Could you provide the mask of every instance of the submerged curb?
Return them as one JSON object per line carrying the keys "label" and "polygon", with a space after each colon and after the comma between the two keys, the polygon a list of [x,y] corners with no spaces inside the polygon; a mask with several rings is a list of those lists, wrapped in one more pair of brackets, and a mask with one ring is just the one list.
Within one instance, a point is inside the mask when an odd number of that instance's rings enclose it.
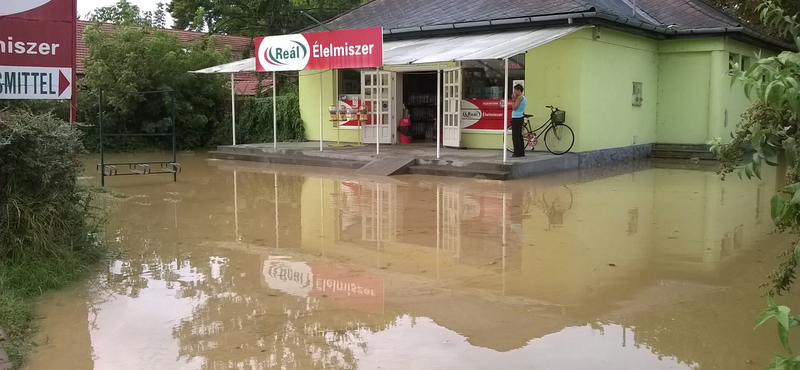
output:
{"label": "submerged curb", "polygon": [[0,370],[11,370],[13,366],[6,352],[3,347],[3,343],[7,341],[7,337],[6,337],[4,332],[0,331]]}

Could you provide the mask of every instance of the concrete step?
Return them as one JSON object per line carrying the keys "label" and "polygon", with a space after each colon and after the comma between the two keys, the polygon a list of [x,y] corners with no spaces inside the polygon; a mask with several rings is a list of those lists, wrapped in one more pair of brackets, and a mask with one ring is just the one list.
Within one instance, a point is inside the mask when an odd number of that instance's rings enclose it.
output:
{"label": "concrete step", "polygon": [[356,171],[356,174],[362,175],[387,176],[408,173],[411,166],[416,164],[416,159],[412,157],[383,156],[374,159]]}
{"label": "concrete step", "polygon": [[701,151],[708,151],[711,146],[704,144],[681,144],[659,143],[654,144],[654,150],[678,150]]}
{"label": "concrete step", "polygon": [[333,159],[295,155],[267,154],[260,152],[257,154],[244,153],[238,152],[234,153],[221,151],[212,151],[208,153],[209,158],[218,159],[237,160],[263,162],[270,163],[299,165],[353,169],[359,169],[370,162],[367,161],[360,161]]}
{"label": "concrete step", "polygon": [[510,164],[504,164],[481,162],[467,162],[442,159],[422,159],[422,158],[417,161],[417,165],[428,165],[448,167],[453,167],[479,171],[483,170],[487,171],[510,172],[512,167]]}
{"label": "concrete step", "polygon": [[411,174],[416,174],[472,178],[476,178],[496,180],[505,180],[510,178],[511,172],[509,171],[482,170],[451,166],[439,165],[432,165],[420,165],[410,166],[409,170]]}
{"label": "concrete step", "polygon": [[685,159],[698,158],[702,160],[716,160],[716,157],[714,153],[707,151],[685,150],[662,150],[656,149],[652,151],[651,156],[653,158],[662,158]]}

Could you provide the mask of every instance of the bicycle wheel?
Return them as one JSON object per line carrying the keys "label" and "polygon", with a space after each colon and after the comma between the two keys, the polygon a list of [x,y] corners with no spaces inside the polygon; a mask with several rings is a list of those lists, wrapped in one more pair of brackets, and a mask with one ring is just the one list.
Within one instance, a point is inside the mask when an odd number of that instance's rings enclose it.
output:
{"label": "bicycle wheel", "polygon": [[[528,130],[527,126],[523,126],[522,132],[523,136],[523,147],[524,145],[523,151],[529,148],[533,150],[537,139],[533,133]],[[508,126],[507,135],[508,135],[507,142],[507,148],[508,152],[513,153],[513,142],[512,137],[511,126]]]}
{"label": "bicycle wheel", "polygon": [[555,124],[547,129],[544,135],[544,142],[547,149],[553,154],[560,155],[569,152],[574,144],[574,134],[572,129],[568,126],[564,124]]}

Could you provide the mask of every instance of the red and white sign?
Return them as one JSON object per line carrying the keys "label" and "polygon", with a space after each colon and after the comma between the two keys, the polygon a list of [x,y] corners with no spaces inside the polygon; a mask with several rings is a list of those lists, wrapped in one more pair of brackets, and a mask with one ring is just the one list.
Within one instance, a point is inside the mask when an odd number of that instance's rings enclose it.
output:
{"label": "red and white sign", "polygon": [[0,99],[69,99],[72,95],[73,70],[75,61],[76,0],[1,0],[0,5]]}
{"label": "red and white sign", "polygon": [[356,29],[265,37],[256,38],[256,71],[291,71],[321,69],[334,69],[379,67],[383,65],[383,38],[382,27],[370,27],[372,28]]}
{"label": "red and white sign", "polygon": [[[504,105],[502,99],[472,99],[470,100],[462,100],[461,109],[461,125],[462,129],[503,130],[509,123],[504,123],[504,113],[503,109]],[[505,106],[508,112],[507,119],[511,120],[512,102],[510,99]]]}

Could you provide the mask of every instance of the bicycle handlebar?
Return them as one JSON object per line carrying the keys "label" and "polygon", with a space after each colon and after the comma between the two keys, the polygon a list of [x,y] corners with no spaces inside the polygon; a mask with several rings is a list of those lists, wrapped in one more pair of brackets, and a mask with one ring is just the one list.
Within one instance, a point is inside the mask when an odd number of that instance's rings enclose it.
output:
{"label": "bicycle handlebar", "polygon": [[551,105],[547,105],[546,108],[550,108],[552,112],[553,111],[554,112],[559,110],[558,108]]}

